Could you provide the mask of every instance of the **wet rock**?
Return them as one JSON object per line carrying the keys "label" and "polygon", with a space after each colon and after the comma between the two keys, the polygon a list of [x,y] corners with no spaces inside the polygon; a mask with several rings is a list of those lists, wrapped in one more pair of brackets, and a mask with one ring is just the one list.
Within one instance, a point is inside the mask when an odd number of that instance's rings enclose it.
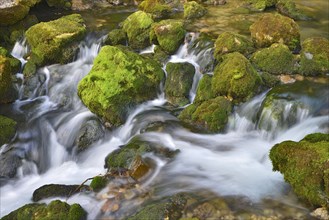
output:
{"label": "wet rock", "polygon": [[94,4],[97,1],[89,0],[71,0],[71,9],[77,11],[82,11],[87,10],[93,8]]}
{"label": "wet rock", "polygon": [[125,32],[121,29],[115,29],[110,31],[107,38],[105,42],[106,45],[113,45],[111,46],[120,45],[126,45],[127,43],[127,37]]}
{"label": "wet rock", "polygon": [[250,30],[252,39],[257,47],[268,47],[274,43],[282,43],[288,46],[290,50],[298,50],[300,46],[300,34],[298,24],[290,18],[283,16],[279,14],[266,14],[263,16],[253,24],[250,26]]}
{"label": "wet rock", "polygon": [[[110,3],[109,4],[117,6],[122,5],[126,6],[131,5],[135,5],[138,3],[134,0],[107,0],[106,2]],[[100,2],[102,2],[101,0]]]}
{"label": "wet rock", "polygon": [[184,40],[185,34],[186,32],[181,21],[177,20],[173,20],[169,19],[171,20],[163,20],[159,22],[152,25],[152,28],[150,33],[150,37],[151,41],[159,45],[163,50],[169,54],[172,54],[176,52],[176,51]]}
{"label": "wet rock", "polygon": [[325,209],[327,208],[318,208],[312,212],[311,215],[317,218],[317,219],[324,220],[329,219],[329,211],[327,210]]}
{"label": "wet rock", "polygon": [[37,202],[43,199],[54,197],[69,197],[75,194],[80,192],[82,190],[86,190],[88,186],[84,186],[80,187],[79,185],[71,185],[51,184],[47,184],[49,185],[44,185],[40,187],[33,192],[33,195],[32,200],[35,202]]}
{"label": "wet rock", "polygon": [[287,16],[295,20],[306,20],[309,18],[304,14],[296,7],[296,3],[292,0],[278,0],[275,6],[276,6],[277,11],[283,15]]}
{"label": "wet rock", "polygon": [[78,44],[81,39],[85,36],[86,30],[83,20],[81,15],[76,14],[72,14],[53,21],[47,22],[42,22],[31,27],[26,31],[26,37],[27,41],[31,48],[31,55],[29,61],[34,63],[38,66],[55,63],[65,63],[72,59],[75,53],[78,48]]}
{"label": "wet rock", "polygon": [[217,60],[221,62],[223,55],[228,54],[226,53],[238,52],[246,56],[250,54],[255,51],[253,44],[250,40],[245,37],[241,35],[230,32],[223,32],[223,33],[219,35],[215,43],[215,48],[214,55]]}
{"label": "wet rock", "polygon": [[15,177],[17,172],[17,168],[21,166],[22,164],[21,158],[13,151],[6,151],[0,155],[0,177],[5,178],[11,178]]}
{"label": "wet rock", "polygon": [[261,72],[260,74],[261,80],[262,78],[263,83],[266,87],[271,88],[280,84],[280,80],[279,77],[266,72]]}
{"label": "wet rock", "polygon": [[275,6],[275,5],[277,1],[278,0],[248,0],[246,1],[250,4],[249,6],[251,9],[259,11],[263,11],[267,8]]}
{"label": "wet rock", "polygon": [[182,121],[204,129],[211,132],[216,132],[223,131],[228,121],[228,117],[232,110],[232,105],[230,101],[221,96],[216,97],[218,98],[211,99],[203,102],[199,105],[195,104],[190,105],[183,110],[178,117]]}
{"label": "wet rock", "polygon": [[300,71],[303,75],[308,76],[312,76],[325,75],[329,73],[329,40],[325,38],[315,37],[317,38],[309,38],[305,40],[302,44],[302,49],[300,53],[301,54],[300,67]]}
{"label": "wet rock", "polygon": [[205,8],[201,5],[194,1],[192,1],[184,3],[184,18],[187,19],[193,19],[203,17],[207,12],[206,8]]}
{"label": "wet rock", "polygon": [[84,151],[85,150],[94,143],[99,140],[103,137],[105,133],[100,121],[96,120],[89,120],[84,124],[83,124],[79,131],[77,138],[75,141],[75,145],[77,146],[77,151],[80,152]]}
{"label": "wet rock", "polygon": [[253,54],[250,60],[259,70],[267,72],[271,74],[290,74],[293,72],[295,64],[295,60],[294,56],[286,45],[282,44],[277,44],[275,43],[268,48],[262,49],[258,51]]}
{"label": "wet rock", "polygon": [[66,10],[71,9],[72,4],[72,0],[46,0],[46,1],[48,5],[48,6],[53,7],[59,8],[66,9]]}
{"label": "wet rock", "polygon": [[149,34],[150,32],[151,26],[154,22],[150,15],[142,11],[137,11],[129,16],[123,23],[123,25],[122,29],[126,32],[128,39],[129,46],[130,46],[134,49],[142,49],[150,45],[150,38]]}
{"label": "wet rock", "polygon": [[3,220],[22,219],[33,219],[37,220],[46,219],[61,219],[80,220],[84,220],[87,218],[87,214],[85,210],[78,204],[69,205],[65,202],[61,202],[60,200],[54,200],[49,205],[43,204],[33,203],[25,205],[22,207],[10,213],[2,218]]}
{"label": "wet rock", "polygon": [[16,131],[16,122],[13,120],[7,117],[0,115],[0,149],[2,145],[9,142],[14,136]]}
{"label": "wet rock", "polygon": [[162,64],[166,63],[167,59],[168,61],[170,57],[159,45],[156,45],[154,49],[154,53],[153,58],[158,61],[158,62]]}
{"label": "wet rock", "polygon": [[168,18],[172,11],[172,8],[167,4],[165,0],[144,0],[139,4],[138,8],[143,11],[147,13],[150,13],[154,19],[163,19]]}
{"label": "wet rock", "polygon": [[189,103],[189,92],[192,86],[194,74],[195,74],[195,69],[193,65],[189,63],[185,62],[186,63],[168,63],[166,67],[167,75],[165,86],[165,93],[166,97],[171,104],[179,106],[183,106]]}
{"label": "wet rock", "polygon": [[12,102],[16,99],[18,95],[16,90],[14,89],[13,84],[12,78],[12,74],[15,73],[15,66],[13,66],[13,63],[12,58],[7,57],[0,55],[0,104],[3,103],[8,103]]}
{"label": "wet rock", "polygon": [[279,171],[283,174],[285,179],[292,187],[295,193],[302,199],[306,201],[315,207],[322,206],[329,208],[329,160],[328,162],[329,154],[329,134],[314,133],[307,136],[299,142],[287,141],[275,145],[270,152],[270,158],[272,162],[274,171]]}
{"label": "wet rock", "polygon": [[241,102],[247,100],[256,94],[261,82],[260,77],[256,71],[247,59],[241,54],[236,52],[226,55],[223,62],[215,68],[211,86],[213,94],[217,96],[221,95],[226,96],[233,99],[234,102]]}
{"label": "wet rock", "polygon": [[158,88],[162,79],[164,78],[164,73],[160,65],[156,61],[150,60],[130,51],[111,46],[104,46],[97,57],[95,58],[93,67],[89,74],[80,81],[78,87],[78,94],[85,105],[93,112],[104,119],[106,121],[112,126],[118,126],[124,123],[125,119],[130,107],[145,101],[156,97]]}

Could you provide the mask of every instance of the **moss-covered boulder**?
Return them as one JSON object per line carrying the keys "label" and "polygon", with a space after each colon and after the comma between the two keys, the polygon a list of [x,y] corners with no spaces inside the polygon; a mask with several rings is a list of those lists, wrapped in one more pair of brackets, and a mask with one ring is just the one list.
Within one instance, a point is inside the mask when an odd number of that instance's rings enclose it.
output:
{"label": "moss-covered boulder", "polygon": [[317,38],[309,38],[305,40],[302,44],[302,49],[300,53],[301,54],[300,67],[300,72],[304,75],[308,76],[312,76],[325,75],[329,73],[329,40],[325,38],[315,37]]}
{"label": "moss-covered boulder", "polygon": [[26,37],[27,41],[31,48],[31,56],[29,62],[35,63],[38,66],[46,64],[57,63],[65,63],[72,59],[75,53],[78,48],[78,44],[80,40],[82,40],[86,33],[86,29],[81,15],[77,14],[73,14],[71,15],[65,16],[53,21],[47,22],[42,22],[35,25],[29,28],[26,32]]}
{"label": "moss-covered boulder", "polygon": [[46,0],[46,1],[48,5],[48,6],[53,7],[59,8],[66,9],[66,10],[71,9],[72,5],[72,0]]}
{"label": "moss-covered boulder", "polygon": [[54,197],[69,197],[79,192],[84,189],[87,189],[86,186],[81,187],[80,185],[71,185],[53,184],[47,184],[49,185],[44,185],[40,187],[33,192],[32,200],[35,202],[37,202],[43,199]]}
{"label": "moss-covered boulder", "polygon": [[182,121],[196,126],[201,129],[204,129],[211,132],[216,132],[223,131],[228,121],[228,117],[232,110],[232,105],[230,101],[221,96],[202,102],[200,105],[196,104],[192,104],[183,110],[178,117]]}
{"label": "moss-covered boulder", "polygon": [[260,70],[263,71],[273,74],[290,74],[293,72],[294,68],[294,56],[286,45],[282,44],[277,44],[275,43],[268,48],[262,49],[254,53],[251,58],[252,63]]}
{"label": "moss-covered boulder", "polygon": [[221,62],[223,55],[228,54],[226,53],[238,52],[246,56],[247,56],[255,51],[253,44],[250,40],[243,36],[235,33],[229,32],[222,32],[218,37],[215,43],[215,48],[214,55],[217,60]]}
{"label": "moss-covered boulder", "polygon": [[278,1],[276,0],[247,0],[247,3],[251,4],[249,6],[249,7],[254,10],[259,11],[263,11],[267,8],[275,6],[276,2]]}
{"label": "moss-covered boulder", "polygon": [[94,64],[89,74],[80,81],[78,87],[78,94],[85,105],[93,112],[108,122],[113,126],[118,126],[124,123],[125,120],[130,107],[156,97],[160,83],[164,77],[164,73],[160,65],[155,61],[143,57],[133,52],[113,46],[104,46],[101,50],[98,56],[94,59]]}
{"label": "moss-covered boulder", "polygon": [[85,210],[78,204],[69,205],[65,202],[58,200],[54,200],[49,205],[43,204],[33,203],[25,205],[22,207],[10,213],[2,218],[2,220],[24,219],[43,220],[63,219],[74,220],[83,220],[87,218],[87,214]]}
{"label": "moss-covered boulder", "polygon": [[168,19],[170,20],[163,20],[159,22],[152,25],[152,29],[150,33],[150,40],[160,45],[161,48],[166,52],[170,54],[172,54],[176,52],[176,51],[184,40],[184,39],[186,32],[183,26],[183,22],[182,22],[178,20],[174,20]]}
{"label": "moss-covered boulder", "polygon": [[201,104],[201,103],[210,99],[215,98],[214,94],[213,94],[211,89],[212,75],[205,74],[200,80],[198,84],[198,85],[195,98],[193,102],[196,104]]}
{"label": "moss-covered boulder", "polygon": [[300,46],[300,34],[298,25],[293,19],[283,16],[279,14],[266,14],[250,26],[250,30],[252,39],[257,47],[268,47],[274,43],[282,43],[288,46],[290,50],[297,50]]}
{"label": "moss-covered boulder", "polygon": [[106,177],[102,176],[97,176],[93,178],[90,184],[90,187],[93,191],[98,192],[106,186],[108,182],[108,179]]}
{"label": "moss-covered boulder", "polygon": [[126,45],[127,43],[127,37],[125,32],[121,29],[112,29],[108,34],[107,38],[105,42],[105,44],[114,46],[117,45]]}
{"label": "moss-covered boulder", "polygon": [[329,208],[329,134],[314,133],[307,136],[299,142],[287,141],[275,145],[270,152],[270,158],[272,161],[274,171],[279,171],[284,175],[284,179],[291,185],[294,191],[299,197],[315,207],[322,206]]}
{"label": "moss-covered boulder", "polygon": [[309,18],[304,14],[296,7],[296,3],[292,0],[278,0],[275,6],[276,6],[277,11],[283,15],[287,16],[295,20],[306,20]]}
{"label": "moss-covered boulder", "polygon": [[214,75],[212,81],[212,91],[214,95],[219,96],[219,95],[226,96],[233,99],[235,103],[245,101],[255,95],[259,87],[261,82],[261,78],[253,67],[247,59],[241,54],[237,52],[233,52],[235,53],[228,54],[220,65],[217,65],[214,71]]}
{"label": "moss-covered boulder", "polygon": [[0,104],[3,103],[9,103],[15,101],[18,96],[17,91],[15,90],[13,86],[12,75],[15,71],[13,64],[12,58],[7,57],[0,55]]}
{"label": "moss-covered boulder", "polygon": [[153,201],[148,204],[143,205],[143,208],[140,210],[135,214],[127,218],[127,220],[139,220],[143,219],[144,220],[165,219],[180,219],[183,213],[184,208],[187,202],[187,197],[183,194],[178,194],[173,196],[161,199],[160,201]]}
{"label": "moss-covered boulder", "polygon": [[129,16],[123,23],[123,29],[126,33],[128,38],[129,47],[130,46],[135,49],[142,49],[150,45],[150,38],[149,34],[150,32],[151,26],[154,22],[150,14],[148,14],[142,11],[137,11]]}
{"label": "moss-covered boulder", "polygon": [[189,92],[192,86],[194,74],[195,74],[195,69],[193,65],[189,63],[185,62],[186,63],[168,63],[166,67],[167,75],[167,77],[165,85],[165,91],[166,99],[172,104],[179,106],[183,106],[189,103]]}
{"label": "moss-covered boulder", "polygon": [[150,13],[154,19],[161,19],[168,18],[171,12],[172,12],[172,8],[167,4],[165,0],[143,0],[138,7],[141,10],[147,13]]}
{"label": "moss-covered boulder", "polygon": [[205,15],[207,12],[206,8],[194,1],[189,1],[191,2],[186,2],[184,5],[184,18],[187,19],[192,19],[199,18]]}
{"label": "moss-covered boulder", "polygon": [[0,147],[4,144],[9,142],[14,136],[16,131],[16,125],[17,123],[13,120],[7,117],[0,115]]}

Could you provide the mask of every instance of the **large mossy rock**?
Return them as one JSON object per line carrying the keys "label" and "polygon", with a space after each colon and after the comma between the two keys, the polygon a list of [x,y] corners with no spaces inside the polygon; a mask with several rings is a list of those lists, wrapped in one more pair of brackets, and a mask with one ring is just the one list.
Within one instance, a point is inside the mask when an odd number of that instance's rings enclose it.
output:
{"label": "large mossy rock", "polygon": [[257,72],[246,58],[242,54],[235,52],[230,54],[226,55],[223,62],[219,65],[217,65],[214,71],[214,75],[212,81],[212,93],[216,96],[222,95],[233,99],[236,103],[248,100],[250,98],[255,95],[261,83],[261,79]]}
{"label": "large mossy rock", "polygon": [[205,101],[206,101],[215,97],[212,92],[211,87],[212,77],[214,76],[210,75],[206,74],[207,75],[203,75],[198,84],[198,85],[195,98],[193,102],[196,104],[200,104]]}
{"label": "large mossy rock", "polygon": [[292,0],[278,0],[276,4],[276,8],[278,12],[295,20],[306,20],[308,19],[306,15],[305,15],[296,7],[296,3]]}
{"label": "large mossy rock", "polygon": [[273,74],[290,74],[293,72],[294,68],[294,56],[286,45],[282,44],[277,44],[275,43],[268,48],[262,49],[254,53],[251,58],[252,63],[259,69],[266,72]]}
{"label": "large mossy rock", "polygon": [[73,14],[71,15],[65,16],[53,21],[47,22],[42,22],[35,25],[29,28],[26,32],[26,37],[27,41],[31,48],[31,58],[29,61],[39,66],[42,65],[56,63],[65,63],[71,60],[75,53],[78,48],[79,41],[82,40],[86,33],[86,28],[82,19],[81,15],[77,14]]}
{"label": "large mossy rock", "polygon": [[127,43],[127,37],[125,32],[121,29],[112,29],[108,34],[107,38],[105,42],[105,44],[114,46],[117,45],[126,45]]}
{"label": "large mossy rock", "polygon": [[78,204],[69,205],[65,202],[62,202],[58,200],[54,200],[49,205],[43,204],[33,203],[25,205],[18,209],[3,217],[2,220],[19,220],[23,219],[42,220],[64,219],[71,220],[84,220],[87,218],[87,214],[85,210]]}
{"label": "large mossy rock", "polygon": [[329,208],[329,134],[314,133],[306,136],[304,139],[299,142],[287,141],[275,145],[270,152],[270,158],[272,161],[274,171],[279,171],[284,175],[284,179],[291,185],[295,193],[302,199],[306,201],[315,207],[322,206]]}
{"label": "large mossy rock", "polygon": [[189,63],[185,62],[186,63],[168,63],[166,67],[167,75],[165,86],[165,91],[166,99],[172,104],[179,106],[183,106],[189,103],[189,92],[192,86],[194,74],[195,74],[195,69],[193,65]]}
{"label": "large mossy rock", "polygon": [[250,40],[243,36],[235,33],[229,32],[222,32],[218,37],[215,43],[215,48],[214,55],[217,60],[221,62],[223,55],[228,54],[226,53],[238,52],[246,56],[247,56],[255,51],[253,44]]}
{"label": "large mossy rock", "polygon": [[218,97],[205,101],[200,104],[192,104],[183,110],[178,117],[181,120],[186,123],[191,124],[201,129],[212,132],[216,132],[223,131],[228,121],[228,117],[232,110],[232,105],[230,101],[219,95]]}
{"label": "large mossy rock", "polygon": [[248,0],[246,1],[250,4],[250,8],[254,10],[260,11],[264,11],[267,8],[274,6],[276,4],[277,0]]}
{"label": "large mossy rock", "polygon": [[130,46],[135,49],[142,49],[150,45],[150,38],[149,34],[150,32],[151,26],[154,22],[150,14],[148,14],[142,11],[137,11],[129,16],[123,23],[123,29],[126,33],[128,38],[129,47]]}
{"label": "large mossy rock", "polygon": [[13,120],[7,117],[0,115],[0,147],[4,144],[9,142],[14,136],[16,131],[16,125],[17,123]]}
{"label": "large mossy rock", "polygon": [[182,22],[178,20],[174,20],[168,19],[170,20],[163,20],[159,22],[152,25],[152,30],[150,34],[151,41],[154,41],[159,44],[162,49],[169,54],[172,54],[176,52],[176,51],[184,40],[184,39],[186,32],[183,25],[183,22]]}
{"label": "large mossy rock", "polygon": [[124,123],[125,119],[130,107],[156,97],[160,83],[164,77],[164,73],[160,65],[155,61],[143,57],[133,52],[113,46],[104,46],[101,50],[98,56],[94,59],[94,64],[89,74],[80,81],[78,87],[78,94],[85,105],[94,113],[102,118],[113,126],[118,126]]}
{"label": "large mossy rock", "polygon": [[51,184],[47,184],[49,185],[44,185],[40,187],[33,192],[33,195],[32,200],[35,202],[37,202],[43,199],[54,197],[69,197],[75,194],[80,192],[80,191],[76,189],[82,189],[87,187],[82,187],[79,185],[71,185]]}
{"label": "large mossy rock", "polygon": [[187,19],[192,19],[199,18],[205,15],[207,12],[206,8],[205,8],[201,5],[194,1],[189,1],[191,2],[186,2],[184,5],[184,18]]}
{"label": "large mossy rock", "polygon": [[161,19],[168,18],[171,12],[172,12],[172,8],[168,5],[167,5],[165,0],[145,0],[137,7],[141,10],[147,13],[150,13],[154,19]]}
{"label": "large mossy rock", "polygon": [[266,14],[263,16],[253,24],[250,27],[251,36],[256,46],[261,48],[270,46],[274,43],[282,43],[288,46],[290,50],[297,50],[300,46],[300,34],[298,25],[293,19],[283,16],[279,14]]}
{"label": "large mossy rock", "polygon": [[322,38],[318,37],[316,38],[309,38],[305,40],[302,44],[302,49],[300,53],[301,55],[300,68],[300,72],[304,75],[308,76],[312,76],[325,75],[329,73],[329,40],[325,38]]}
{"label": "large mossy rock", "polygon": [[0,55],[0,104],[3,103],[9,103],[15,101],[18,96],[17,92],[14,88],[12,78],[13,73],[17,70],[15,66],[13,66],[13,61],[16,61],[12,58],[6,57],[2,55]]}

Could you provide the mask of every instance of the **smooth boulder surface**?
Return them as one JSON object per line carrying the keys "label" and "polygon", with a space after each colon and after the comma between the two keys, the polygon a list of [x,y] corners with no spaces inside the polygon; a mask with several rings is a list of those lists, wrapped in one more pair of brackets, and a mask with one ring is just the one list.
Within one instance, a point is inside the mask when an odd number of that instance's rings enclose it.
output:
{"label": "smooth boulder surface", "polygon": [[155,61],[143,57],[135,53],[118,47],[108,46],[104,46],[94,61],[94,65],[88,75],[83,78],[79,83],[78,88],[78,94],[85,105],[95,114],[102,118],[112,126],[118,126],[124,123],[130,108],[134,107],[135,105],[151,99],[156,98],[160,83],[164,77],[164,73],[160,65]]}

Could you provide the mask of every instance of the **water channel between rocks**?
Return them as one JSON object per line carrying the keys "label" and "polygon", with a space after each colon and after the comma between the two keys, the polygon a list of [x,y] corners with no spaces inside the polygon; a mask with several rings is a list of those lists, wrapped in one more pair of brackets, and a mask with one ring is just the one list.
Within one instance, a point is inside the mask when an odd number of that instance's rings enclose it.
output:
{"label": "water channel between rocks", "polygon": [[[183,127],[173,113],[172,109],[167,106],[163,91],[158,94],[158,98],[144,103],[133,109],[124,125],[112,131],[102,128],[103,138],[86,151],[77,154],[74,147],[76,138],[79,134],[79,128],[88,121],[99,120],[82,103],[77,95],[77,84],[90,70],[94,59],[99,51],[104,37],[90,33],[80,45],[80,50],[74,62],[64,65],[57,64],[40,68],[38,72],[39,82],[32,93],[26,94],[21,82],[17,84],[21,98],[11,105],[1,108],[0,112],[18,119],[20,125],[11,147],[24,161],[18,172],[18,178],[6,181],[1,186],[0,217],[25,204],[30,203],[33,191],[43,185],[52,183],[61,184],[79,184],[88,178],[107,172],[104,166],[105,157],[111,152],[135,137],[174,150],[181,150],[174,160],[168,161],[151,154],[145,155],[154,162],[154,171],[141,185],[137,195],[123,201],[118,212],[114,215],[107,213],[103,215],[121,219],[134,210],[146,199],[145,194],[150,193],[155,199],[180,192],[210,192],[218,196],[233,198],[231,203],[238,208],[240,199],[247,202],[249,209],[253,203],[256,210],[271,206],[269,200],[278,202],[281,207],[285,206],[308,212],[306,207],[299,203],[293,195],[287,195],[289,188],[280,173],[272,171],[272,164],[267,155],[272,146],[285,140],[300,141],[305,135],[316,132],[327,132],[328,115],[322,115],[301,107],[294,124],[278,126],[269,126],[271,129],[263,129],[257,120],[266,92],[235,108],[225,132],[218,134],[197,134]],[[201,72],[210,49],[205,49],[200,52],[191,46],[199,33],[190,32],[184,45],[170,58],[170,62],[188,62],[194,65],[196,70],[189,100],[193,101],[198,83],[203,74],[213,74]],[[245,26],[258,16],[256,12],[250,20],[244,21],[242,13],[239,21],[214,21],[211,14],[193,26],[214,35],[226,30],[234,30],[246,35]],[[93,193],[81,193],[64,200],[70,204],[78,203],[88,211],[88,219],[94,219],[100,216],[100,209],[104,205],[103,192],[97,195]],[[300,22],[302,38],[328,35],[328,19],[308,22]],[[24,41],[16,42],[12,55],[24,61],[23,57],[28,51]],[[300,1],[299,6],[310,13],[314,2],[316,8],[329,5],[325,1]],[[86,15],[86,20],[94,24],[89,28],[98,31],[107,23],[102,20],[95,24],[96,19]],[[162,127],[158,130],[145,132],[146,127],[161,122]],[[122,17],[114,22],[120,22],[134,10],[122,10]],[[328,106],[328,99],[324,98],[317,101],[310,97],[306,98],[316,104],[323,102]],[[275,123],[273,118],[265,117],[261,124],[267,125]],[[320,93],[329,95],[329,88],[320,86]],[[322,9],[318,16],[328,13],[328,9]],[[141,53],[151,52],[153,48],[148,48]],[[104,29],[112,29],[115,24],[111,24]],[[210,12],[216,13],[216,8],[210,8]],[[288,107],[285,114],[290,114]],[[223,14],[227,18],[231,15]],[[315,83],[310,86],[319,86]]]}

